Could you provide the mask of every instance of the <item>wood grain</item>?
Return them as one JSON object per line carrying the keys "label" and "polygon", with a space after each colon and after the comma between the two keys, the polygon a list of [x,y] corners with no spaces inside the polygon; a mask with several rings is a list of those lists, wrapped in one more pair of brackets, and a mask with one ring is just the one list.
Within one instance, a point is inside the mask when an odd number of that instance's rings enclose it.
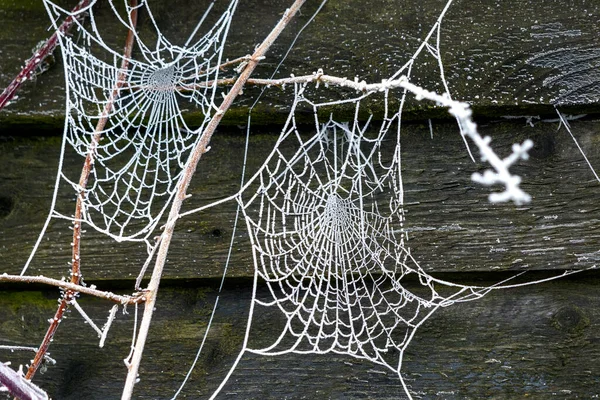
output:
{"label": "wood grain", "polygon": [[[406,226],[413,255],[425,270],[432,272],[463,272],[583,269],[598,263],[600,210],[593,200],[600,187],[566,130],[556,131],[557,123],[539,123],[532,127],[522,122],[490,122],[481,126],[482,134],[491,136],[499,154],[508,154],[511,144],[529,137],[536,143],[530,160],[521,162],[513,169],[523,177],[523,188],[533,196],[533,203],[523,206],[489,204],[487,197],[491,190],[470,181],[471,173],[487,168],[484,163],[470,161],[454,123],[433,122],[433,140],[427,124],[405,125],[403,133],[403,171],[406,211]],[[18,273],[26,259],[47,214],[52,192],[59,147],[58,138],[5,138],[2,144],[0,163],[0,195],[5,205],[5,215],[0,220],[0,259],[8,273]],[[234,202],[182,218],[178,223],[166,271],[165,279],[189,279],[218,278],[222,273],[235,217]],[[236,132],[220,132],[215,136],[211,150],[200,164],[190,190],[192,196],[183,207],[185,211],[237,192],[239,185],[244,140]],[[82,258],[84,278],[90,281],[134,279],[145,257],[145,244],[119,243],[88,229],[83,237]],[[68,222],[57,220],[52,224],[29,273],[59,277],[67,273],[70,247]],[[598,145],[598,123],[593,121],[572,121],[573,131],[593,165],[600,166],[600,153]],[[253,266],[242,222],[229,271],[232,277],[251,277]],[[259,128],[250,143],[249,173],[256,170],[273,145],[276,135]],[[74,195],[70,188],[64,186],[57,203],[60,211],[67,215],[72,213]],[[65,160],[67,175],[77,175],[82,159],[71,154]]]}
{"label": "wood grain", "polygon": [[[572,1],[564,7],[552,0],[495,2],[479,0],[466,3],[457,1],[452,5],[442,24],[441,53],[452,96],[472,103],[480,116],[553,114],[553,105],[559,103],[577,113],[597,112],[600,53],[600,39],[597,34],[597,16],[600,12],[600,4],[583,0]],[[307,27],[279,72],[278,77],[309,74],[321,68],[329,74],[375,82],[388,78],[408,61],[440,14],[445,2],[437,0],[413,1],[400,7],[393,1],[379,0],[368,2],[331,0],[321,11],[312,24]],[[36,44],[47,37],[48,18],[41,2],[30,1],[16,2],[0,1],[0,49],[3,61],[0,67],[0,85],[6,85],[16,75]],[[0,129],[5,130],[18,127],[22,132],[62,126],[64,111],[64,82],[60,58],[57,54],[55,67],[26,86],[12,106],[0,112]],[[255,45],[261,42],[289,4],[275,0],[242,1],[233,21],[225,56],[232,59],[252,53]],[[174,43],[183,43],[199,20],[208,1],[161,0],[152,3],[153,14],[165,36]],[[254,77],[268,78],[300,30],[317,8],[316,3],[310,5],[270,51]],[[271,124],[285,119],[291,93],[275,89],[267,92],[255,114],[255,123]],[[425,51],[417,60],[412,72],[415,82],[430,90],[443,90],[436,61]],[[121,49],[126,32],[117,25],[109,7],[97,7],[97,19],[100,31],[112,48]],[[247,89],[223,121],[232,125],[245,123],[247,108],[253,103],[258,90]],[[410,101],[404,120],[441,116],[426,102]],[[154,39],[149,19],[141,15],[140,34],[150,42]],[[204,119],[197,111],[190,109],[185,113],[191,123]],[[212,22],[224,4],[218,2],[207,22]],[[381,114],[383,108],[370,104],[372,111]],[[67,8],[74,6],[65,0],[60,3]]]}

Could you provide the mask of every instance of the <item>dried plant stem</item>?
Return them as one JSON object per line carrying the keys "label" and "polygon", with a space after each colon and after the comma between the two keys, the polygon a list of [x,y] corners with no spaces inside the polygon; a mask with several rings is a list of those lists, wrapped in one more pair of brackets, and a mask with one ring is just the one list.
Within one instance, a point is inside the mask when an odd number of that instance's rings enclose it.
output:
{"label": "dried plant stem", "polygon": [[[14,79],[5,89],[0,96],[0,111],[7,105],[24,82],[32,77],[36,68],[54,51],[58,43],[58,35],[67,33],[75,21],[83,19],[85,15],[83,12],[74,16],[70,16],[65,19],[58,29],[29,60],[26,61],[25,65],[18,75]],[[90,0],[81,0],[77,6],[71,12],[74,14],[89,5]]]}
{"label": "dried plant stem", "polygon": [[235,83],[204,131],[200,140],[193,150],[189,160],[184,170],[166,223],[161,237],[161,241],[151,279],[147,288],[144,312],[132,356],[128,368],[128,373],[121,400],[131,399],[133,389],[138,377],[138,372],[156,301],[158,290],[173,232],[183,202],[187,197],[186,192],[201,156],[208,151],[208,146],[212,136],[225,113],[239,94],[259,62],[264,56],[272,44],[303,5],[306,0],[295,0],[292,6],[284,13],[283,17],[263,42],[256,50],[252,56],[248,58],[247,64]]}
{"label": "dried plant stem", "polygon": [[[8,350],[12,352],[17,351],[30,351],[34,353],[35,353],[39,350],[37,348],[28,346],[18,346],[4,345],[0,345],[0,350]],[[51,365],[55,365],[56,364],[56,360],[52,358],[47,354],[45,357],[45,361]]]}
{"label": "dried plant stem", "polygon": [[92,287],[81,286],[81,285],[66,281],[49,278],[42,276],[27,276],[2,274],[0,277],[0,282],[27,283],[37,283],[59,287],[63,289],[78,293],[82,293],[115,302],[123,305],[134,304],[138,304],[145,301],[145,293],[137,293],[131,296],[118,295],[111,292],[99,290]]}
{"label": "dried plant stem", "polygon": [[[121,68],[114,88],[101,115],[94,132],[82,170],[78,184],[78,190],[76,206],[74,217],[72,248],[71,273],[70,283],[79,286],[81,279],[80,257],[81,239],[81,225],[83,210],[83,204],[86,195],[85,191],[92,168],[97,147],[111,112],[115,101],[119,95],[119,91],[124,84],[135,37],[134,32],[130,30],[127,37]],[[78,292],[72,289],[67,289],[60,300],[58,308],[54,316],[51,320],[50,325],[35,357],[26,374],[26,378],[31,380],[38,369],[67,308],[76,296]],[[137,21],[137,0],[130,0],[132,10],[130,16],[134,28]]]}
{"label": "dried plant stem", "polygon": [[232,60],[228,60],[219,65],[218,67],[220,70],[224,70],[228,67],[234,65],[238,65],[242,64],[246,62],[250,59],[251,55],[246,55]]}

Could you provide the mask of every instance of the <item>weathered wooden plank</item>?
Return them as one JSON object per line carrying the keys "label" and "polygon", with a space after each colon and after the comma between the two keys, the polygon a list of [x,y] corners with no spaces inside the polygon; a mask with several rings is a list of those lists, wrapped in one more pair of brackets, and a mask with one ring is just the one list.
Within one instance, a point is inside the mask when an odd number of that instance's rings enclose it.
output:
{"label": "weathered wooden plank", "polygon": [[[600,298],[596,295],[599,279],[588,273],[576,279],[567,279],[547,284],[512,290],[497,291],[479,300],[439,310],[418,332],[405,354],[404,377],[418,398],[472,399],[491,398],[593,398],[599,394],[600,320]],[[402,388],[394,373],[373,364],[342,355],[328,354],[319,356],[289,354],[277,357],[245,356],[219,398],[270,399],[337,399],[403,399]],[[98,348],[96,335],[74,311],[63,321],[50,353],[58,362],[34,380],[58,399],[105,399],[118,397],[126,372],[122,362],[129,350],[134,310],[129,307],[127,316],[119,313],[103,350]],[[159,296],[159,302],[142,366],[141,379],[135,393],[138,399],[170,399],[187,372],[203,335],[216,292],[212,287],[164,287]],[[246,284],[228,289],[221,295],[220,305],[206,348],[181,398],[207,398],[220,382],[237,354],[245,328],[250,292]],[[0,292],[0,344],[37,345],[55,306],[56,291]],[[256,315],[250,341],[251,346],[271,344],[277,334],[276,322],[281,318],[276,311]],[[102,324],[111,305],[99,300],[83,298],[79,302],[97,323]],[[27,363],[29,356],[0,351],[0,360]],[[477,284],[492,284],[489,280]]]}
{"label": "weathered wooden plank", "polygon": [[[524,178],[523,188],[535,197],[531,206],[491,205],[485,200],[489,190],[470,182],[470,174],[486,167],[470,162],[454,125],[439,121],[405,126],[403,137],[403,158],[408,242],[416,259],[432,274],[447,273],[449,281],[475,277],[490,285],[494,271],[585,269],[599,262],[598,209],[594,202],[598,185],[566,131],[533,119],[534,127],[522,120],[486,123],[480,130],[494,138],[494,146],[506,155],[511,144],[530,136],[536,143],[531,159],[514,168]],[[546,285],[494,293],[477,302],[458,305],[438,312],[419,332],[405,356],[405,375],[412,389],[423,398],[499,398],[598,397],[598,317],[597,276],[587,273],[578,279],[561,280]],[[564,5],[549,1],[454,4],[444,24],[442,50],[453,96],[470,100],[480,115],[536,115],[554,111],[550,104],[575,105],[574,113],[597,112],[598,86],[599,40],[596,21],[600,6],[581,0]],[[142,398],[171,398],[192,359],[207,322],[215,292],[207,279],[221,276],[235,210],[233,204],[179,220],[165,275],[167,285],[189,283],[200,287],[163,287],[137,394]],[[20,137],[30,124],[56,126],[62,124],[63,82],[57,67],[28,86],[14,105],[0,116],[0,221],[0,272],[19,272],[46,215],[50,201],[60,143],[57,137]],[[317,65],[332,73],[379,80],[403,63],[437,16],[445,1],[428,0],[400,7],[394,2],[372,2],[368,5],[331,1],[304,35],[281,74],[313,72]],[[400,398],[403,389],[392,373],[343,356],[286,356],[275,358],[245,356],[221,398]],[[36,380],[56,398],[117,398],[125,373],[121,360],[128,354],[133,315],[128,316],[119,316],[105,350],[95,348],[94,334],[78,317],[66,319],[51,350],[60,363]],[[221,298],[221,307],[204,356],[185,395],[190,398],[206,397],[219,383],[236,354],[247,315],[252,259],[242,230],[237,241],[229,275],[240,288],[228,288]],[[57,291],[0,292],[0,343],[38,345],[54,310]],[[146,253],[144,246],[119,244],[90,231],[83,238],[83,266],[85,279],[107,289],[130,287]],[[38,39],[45,36],[46,17],[38,2],[0,2],[1,49],[0,84],[9,80]],[[243,141],[233,127],[217,135],[196,176],[188,209],[237,191]],[[229,55],[246,54],[274,23],[286,5],[279,2],[243,3],[234,26]],[[54,222],[29,272],[57,277],[68,274],[70,233],[67,223]],[[196,19],[201,10],[184,1],[156,3],[159,22],[171,37]],[[573,130],[593,165],[599,166],[598,121],[572,122]],[[268,127],[252,137],[249,171],[255,170],[276,139]],[[286,113],[287,99],[278,92],[265,98],[262,108],[272,114],[255,113],[255,123],[274,122]],[[260,74],[265,77],[316,5],[311,4],[271,54]],[[259,314],[251,343],[268,344],[275,334],[276,314]],[[430,78],[438,76],[431,59],[414,71],[419,83],[439,89]],[[100,324],[109,309],[104,302],[82,298],[81,303]],[[244,119],[244,106],[250,104],[253,92],[249,89],[229,118],[230,125]],[[68,215],[73,205],[73,192],[62,190],[57,204]],[[82,160],[69,154],[66,160],[67,175],[77,176]],[[416,102],[419,120],[441,113]],[[28,358],[0,352],[0,360],[27,363]],[[122,37],[116,30],[111,40],[120,48]]]}
{"label": "weathered wooden plank", "polygon": [[[486,1],[454,2],[443,23],[441,49],[451,92],[455,97],[472,102],[479,115],[494,116],[516,113],[530,115],[553,113],[552,104],[575,105],[581,113],[597,111],[599,78],[600,46],[596,16],[600,13],[600,4],[583,0],[570,1],[568,6],[551,0],[529,2],[515,1]],[[444,7],[446,0],[425,0],[399,4],[385,0],[366,2],[329,1],[314,21],[304,32],[280,71],[279,76],[310,74],[320,68],[332,74],[376,82],[388,77],[408,61]],[[36,44],[47,36],[48,21],[42,2],[5,0],[0,3],[0,46],[3,61],[0,67],[0,87],[9,83]],[[64,95],[61,63],[59,59],[55,67],[26,86],[15,103],[0,114],[1,129],[17,125],[30,130],[62,125]],[[225,56],[233,58],[248,54],[266,35],[288,4],[275,0],[241,2],[233,23]],[[183,42],[200,17],[207,2],[161,0],[152,2],[157,22],[169,39],[176,43]],[[301,27],[318,7],[310,3],[277,43],[255,76],[268,77]],[[255,115],[255,122],[270,123],[284,119],[289,97],[275,89],[267,92]],[[425,51],[412,69],[416,82],[432,90],[442,90],[436,61]],[[123,47],[124,33],[111,22],[109,7],[98,7],[98,20],[110,43],[118,50]],[[253,102],[256,91],[248,90],[226,117],[229,124],[245,123],[245,109]],[[423,113],[437,116],[446,114],[427,103],[412,102],[404,119],[422,117]],[[140,31],[150,31],[148,19],[141,16]],[[73,6],[75,2],[64,0],[59,3],[66,8]],[[381,113],[381,105],[371,104],[372,112]],[[190,121],[200,116],[191,109],[188,114]],[[327,93],[322,96],[341,96]]]}
{"label": "weathered wooden plank", "polygon": [[[482,133],[494,138],[493,144],[501,154],[508,154],[511,144],[530,136],[536,143],[531,159],[520,163],[513,169],[523,177],[523,188],[533,196],[533,203],[523,206],[489,204],[487,197],[491,190],[470,181],[471,173],[487,168],[482,163],[471,163],[455,125],[433,122],[433,140],[428,125],[405,125],[403,137],[403,159],[406,212],[406,226],[413,255],[427,271],[554,270],[589,267],[599,262],[599,210],[594,201],[599,185],[569,135],[564,130],[556,131],[556,123],[539,123],[532,127],[520,122],[496,122],[481,126]],[[28,255],[46,216],[51,199],[60,139],[52,138],[5,138],[0,148],[0,196],[5,210],[0,219],[0,258],[4,271],[18,273]],[[170,253],[166,277],[186,279],[217,277],[222,273],[235,217],[234,202],[179,220]],[[239,135],[222,132],[215,137],[212,149],[202,161],[190,191],[193,195],[184,208],[191,209],[236,192],[243,158],[243,140]],[[145,245],[119,244],[89,229],[83,238],[83,273],[88,280],[134,279],[145,256]],[[67,263],[70,259],[70,231],[67,222],[56,221],[52,225],[32,266],[31,273],[59,277],[68,273]],[[600,166],[600,148],[598,144],[598,121],[572,121],[572,128],[592,164]],[[233,276],[251,276],[253,268],[248,244],[242,229],[234,247],[233,258],[229,273]],[[249,171],[256,170],[273,145],[276,135],[257,134],[251,138]],[[57,204],[60,211],[70,216],[74,196],[71,189],[65,188],[60,194]],[[70,155],[65,161],[66,174],[74,177],[79,173],[81,158]]]}

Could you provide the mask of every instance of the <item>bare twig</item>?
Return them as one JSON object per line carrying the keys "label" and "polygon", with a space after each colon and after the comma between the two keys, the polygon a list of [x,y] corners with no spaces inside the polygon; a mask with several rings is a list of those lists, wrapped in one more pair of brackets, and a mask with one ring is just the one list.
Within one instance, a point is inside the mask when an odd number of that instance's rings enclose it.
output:
{"label": "bare twig", "polygon": [[128,368],[128,373],[121,400],[130,399],[138,376],[138,372],[154,309],[158,290],[173,232],[183,202],[186,198],[186,192],[201,156],[208,151],[208,146],[212,136],[225,113],[239,94],[259,62],[264,56],[270,47],[304,3],[306,0],[295,0],[292,6],[284,13],[283,17],[263,42],[249,59],[245,68],[205,129],[200,140],[193,150],[189,160],[184,170],[164,229],[153,272],[147,290],[147,297],[144,312],[134,350]]}
{"label": "bare twig", "polygon": [[84,18],[85,13],[75,14],[80,10],[89,5],[90,0],[81,0],[77,6],[70,12],[77,15],[67,17],[57,30],[28,61],[18,75],[14,79],[5,89],[0,96],[0,111],[7,105],[24,82],[31,78],[34,74],[36,69],[54,50],[58,43],[58,35],[68,32],[76,20],[80,20]]}
{"label": "bare twig", "polygon": [[246,56],[239,57],[233,60],[228,60],[219,65],[218,67],[220,70],[224,70],[228,67],[234,65],[245,65],[251,57],[250,55],[246,55]]}
{"label": "bare twig", "polygon": [[[85,191],[91,171],[96,149],[109,116],[113,108],[114,102],[119,95],[119,91],[124,84],[135,37],[134,32],[129,29],[120,71],[117,77],[117,81],[97,124],[80,176],[74,220],[73,231],[71,270],[71,283],[78,286],[81,280],[80,257],[81,235],[81,224]],[[26,378],[31,380],[37,370],[58,327],[69,304],[77,296],[77,291],[67,289],[63,295],[58,308],[45,335],[39,350],[28,370]],[[130,16],[132,23],[132,27],[135,27],[137,19],[137,0],[131,0],[131,9]]]}
{"label": "bare twig", "polygon": [[[378,83],[368,83],[364,80],[359,81],[357,77],[353,80],[324,74],[320,68],[318,71],[310,75],[276,79],[248,79],[246,85],[282,86],[295,84],[314,83],[317,87],[321,84],[352,89],[363,94],[378,92],[383,92],[394,89],[403,89],[414,94],[417,100],[427,99],[434,102],[438,105],[449,109],[449,113],[455,116],[461,127],[461,133],[471,139],[476,145],[480,151],[482,159],[490,164],[494,170],[485,177],[474,174],[471,178],[477,182],[488,185],[492,183],[504,184],[505,188],[503,192],[490,194],[490,201],[495,202],[512,201],[517,204],[528,203],[531,197],[519,187],[520,177],[510,174],[509,167],[520,158],[527,159],[527,152],[533,144],[530,140],[526,140],[522,145],[513,144],[513,151],[505,160],[498,157],[490,145],[490,138],[482,137],[472,119],[472,111],[467,103],[456,101],[445,95],[441,95],[424,89],[410,82],[405,75],[392,80],[384,80]],[[180,218],[215,206],[234,199],[238,193],[207,205],[181,213]],[[232,79],[222,79],[212,82],[219,85],[226,85],[231,84]],[[246,186],[242,188],[240,192],[252,183],[246,181]]]}
{"label": "bare twig", "polygon": [[[29,346],[22,346],[4,345],[0,345],[0,350],[9,350],[10,352],[19,351],[30,351],[34,353],[38,352],[38,348]],[[45,362],[54,365],[56,364],[56,360],[49,356],[48,352],[44,357]]]}
{"label": "bare twig", "polygon": [[2,274],[0,277],[0,282],[27,283],[39,283],[57,287],[77,293],[81,293],[97,297],[115,302],[121,304],[135,304],[143,302],[145,297],[144,293],[137,293],[131,296],[118,295],[110,292],[99,290],[93,287],[87,287],[67,281],[59,280],[41,276],[26,276]]}
{"label": "bare twig", "polygon": [[[269,79],[251,78],[247,80],[246,85],[267,86],[282,87],[286,85],[290,85],[302,83],[329,84],[336,86],[350,88],[361,92],[378,91],[383,87],[383,83],[368,84],[364,81],[352,80],[324,74],[323,70],[319,69],[318,71],[310,75],[296,76],[291,76],[286,78],[274,79]],[[213,85],[223,86],[232,85],[236,82],[236,78],[226,78],[215,81],[211,81],[198,83],[196,87],[210,87]],[[180,90],[185,91],[193,90],[189,87],[187,88],[180,88]],[[406,81],[405,77],[391,82],[399,82],[401,79]]]}

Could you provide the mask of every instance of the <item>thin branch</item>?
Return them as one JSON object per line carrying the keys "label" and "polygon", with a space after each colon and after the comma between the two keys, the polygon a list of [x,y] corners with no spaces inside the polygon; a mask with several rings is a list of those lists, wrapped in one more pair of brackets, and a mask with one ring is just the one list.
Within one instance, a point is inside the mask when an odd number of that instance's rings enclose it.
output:
{"label": "thin branch", "polygon": [[45,42],[40,49],[36,51],[32,57],[26,61],[25,65],[18,75],[14,79],[5,89],[0,96],[0,111],[14,98],[15,94],[24,82],[33,77],[36,69],[54,50],[58,43],[58,35],[67,33],[70,29],[75,21],[78,21],[84,18],[85,13],[76,13],[90,4],[90,0],[81,0],[77,6],[71,11],[72,15],[66,18],[55,33],[48,39]]}
{"label": "thin branch", "polygon": [[[502,202],[511,200],[517,205],[530,202],[531,197],[519,187],[521,177],[510,174],[509,167],[520,159],[527,159],[529,150],[533,145],[533,141],[527,140],[521,145],[514,144],[512,153],[504,159],[500,158],[490,146],[491,139],[480,135],[475,124],[472,119],[472,111],[467,103],[456,101],[446,95],[441,95],[424,89],[410,82],[406,75],[392,80],[384,80],[379,83],[368,83],[364,80],[359,81],[357,77],[353,80],[324,74],[323,70],[319,68],[318,72],[308,75],[277,79],[247,79],[247,84],[274,86],[282,87],[286,85],[314,83],[317,87],[321,84],[352,89],[364,95],[377,92],[384,92],[394,89],[403,89],[414,94],[417,100],[427,99],[449,109],[449,113],[457,119],[463,135],[470,138],[477,146],[481,154],[482,161],[487,162],[493,167],[495,172],[487,171],[485,175],[473,174],[472,180],[485,185],[502,184],[506,187],[503,192],[490,194],[489,198],[491,202]],[[201,211],[237,197],[237,193],[218,201],[180,214],[181,217]],[[220,79],[212,84],[225,85],[231,84],[232,79]]]}
{"label": "thin branch", "polygon": [[101,348],[104,347],[104,344],[111,326],[115,318],[116,314],[118,310],[118,305],[114,305],[111,309],[109,313],[109,316],[106,323],[105,324],[102,329],[102,334],[100,337],[99,347]]}
{"label": "thin branch", "polygon": [[303,5],[306,0],[295,0],[292,6],[284,13],[283,17],[263,42],[249,59],[247,65],[211,120],[204,131],[201,138],[193,150],[188,163],[183,172],[163,233],[152,276],[147,289],[147,298],[144,311],[131,362],[128,366],[128,373],[121,400],[127,400],[131,398],[134,386],[138,377],[138,372],[156,301],[159,286],[174,229],[183,201],[187,198],[186,192],[201,156],[208,151],[208,146],[212,136],[225,113],[242,90],[247,81],[259,62],[264,56],[272,44]]}
{"label": "thin branch", "polygon": [[[20,346],[4,345],[0,345],[0,350],[7,350],[11,352],[18,351],[30,351],[34,353],[38,352],[38,348],[29,346]],[[50,364],[54,365],[56,364],[56,360],[49,356],[48,352],[44,357],[45,361]]]}
{"label": "thin branch", "polygon": [[[130,29],[127,36],[122,63],[115,85],[97,124],[81,173],[78,185],[78,190],[73,229],[71,283],[78,286],[81,279],[80,258],[81,236],[81,224],[84,207],[85,191],[91,171],[97,146],[100,140],[102,132],[107,122],[115,101],[119,95],[119,91],[124,84],[135,37],[134,32]],[[28,370],[26,378],[31,380],[39,367],[43,358],[70,302],[75,299],[78,292],[67,289],[63,295],[58,308],[42,342],[40,348]],[[137,0],[130,0],[131,7],[130,18],[132,22],[132,27],[135,27],[137,20]]]}
{"label": "thin branch", "polygon": [[246,63],[250,60],[251,56],[250,55],[246,55],[246,56],[239,57],[233,60],[228,60],[221,64],[217,67],[221,70],[225,70],[228,67],[234,65],[242,66],[245,67],[245,63]]}
{"label": "thin branch", "polygon": [[115,318],[118,309],[118,305],[114,305],[109,312],[109,316],[105,324],[101,330],[81,307],[78,302],[74,300],[72,304],[92,329],[94,329],[98,335],[100,339],[99,347],[102,348],[103,347],[109,330]]}
{"label": "thin branch", "polygon": [[[387,89],[404,88],[407,81],[407,77],[403,76],[393,80],[385,80],[380,83],[368,83],[364,80],[360,81],[356,77],[353,81],[344,77],[340,77],[324,74],[323,70],[319,69],[318,71],[310,75],[292,76],[286,78],[272,79],[251,78],[247,80],[246,85],[283,87],[287,85],[310,83],[329,85],[349,88],[363,93],[383,91]],[[223,86],[232,85],[236,82],[236,78],[226,78],[215,81],[210,81],[197,84],[196,88],[212,87],[212,85],[216,85]],[[181,91],[193,90],[189,88],[180,88]]]}
{"label": "thin branch", "polygon": [[0,362],[0,387],[4,386],[10,394],[21,400],[46,400],[49,398],[46,392],[45,392],[37,386],[27,380],[20,374],[13,370],[2,362]]}
{"label": "thin branch", "polygon": [[122,305],[137,304],[145,301],[145,295],[143,292],[128,296],[118,295],[111,292],[103,291],[99,290],[94,287],[87,287],[67,281],[60,280],[49,278],[42,276],[26,276],[2,274],[0,277],[0,282],[27,283],[39,283],[57,287],[77,293],[81,293],[112,301]]}

